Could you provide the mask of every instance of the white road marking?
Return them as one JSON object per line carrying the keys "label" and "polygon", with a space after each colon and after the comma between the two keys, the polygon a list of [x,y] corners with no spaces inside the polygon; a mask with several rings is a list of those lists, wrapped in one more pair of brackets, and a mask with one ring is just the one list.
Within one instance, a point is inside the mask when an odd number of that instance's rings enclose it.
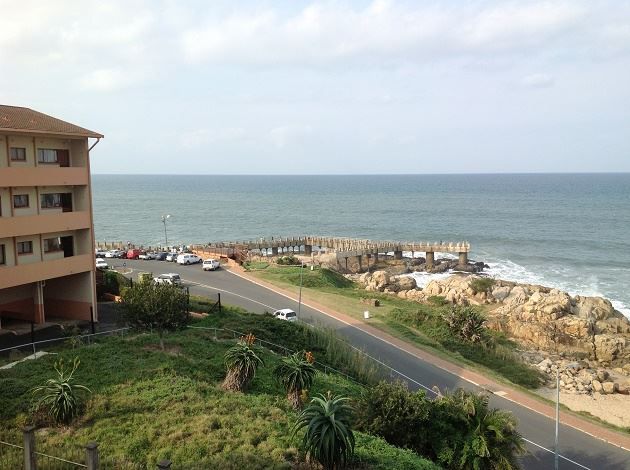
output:
{"label": "white road marking", "polygon": [[260,305],[271,310],[270,314],[278,308],[270,306],[258,301],[236,293],[223,289],[217,287],[199,283],[194,281],[183,279],[184,281],[196,286],[215,290],[236,296],[249,301]]}

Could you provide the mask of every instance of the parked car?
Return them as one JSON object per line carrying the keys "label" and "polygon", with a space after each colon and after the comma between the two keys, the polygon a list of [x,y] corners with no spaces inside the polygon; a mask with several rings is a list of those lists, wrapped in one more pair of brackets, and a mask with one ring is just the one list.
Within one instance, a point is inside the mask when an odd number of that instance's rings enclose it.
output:
{"label": "parked car", "polygon": [[106,252],[104,256],[106,257],[104,258],[119,258],[121,257],[123,253],[122,251],[117,249],[113,249]]}
{"label": "parked car", "polygon": [[158,284],[181,285],[182,281],[180,275],[176,273],[166,273],[153,278],[153,281]]}
{"label": "parked car", "polygon": [[166,259],[167,253],[165,252],[159,252],[155,254],[155,260],[161,261],[165,261]]}
{"label": "parked car", "polygon": [[105,260],[106,259],[100,258],[96,258],[96,268],[101,269],[109,269],[109,266]]}
{"label": "parked car", "polygon": [[176,252],[171,252],[166,255],[166,261],[171,262],[176,262],[178,255],[178,253]]}
{"label": "parked car", "polygon": [[188,253],[184,253],[177,256],[177,263],[180,264],[187,265],[191,264],[200,263],[202,262],[202,258],[194,254]]}
{"label": "parked car", "polygon": [[139,259],[139,255],[143,252],[141,250],[137,249],[129,249],[127,252],[127,259]]}
{"label": "parked car", "polygon": [[95,249],[95,254],[96,258],[101,258],[105,257],[107,251],[99,249]]}
{"label": "parked car", "polygon": [[212,271],[216,270],[220,268],[220,262],[214,259],[207,259],[203,261],[202,268],[205,271]]}
{"label": "parked car", "polygon": [[140,254],[139,254],[138,258],[144,260],[154,260],[156,256],[156,253],[152,252],[144,252]]}
{"label": "parked car", "polygon": [[273,316],[277,319],[287,321],[296,321],[298,320],[297,315],[293,310],[286,308],[285,309],[281,309],[274,312]]}

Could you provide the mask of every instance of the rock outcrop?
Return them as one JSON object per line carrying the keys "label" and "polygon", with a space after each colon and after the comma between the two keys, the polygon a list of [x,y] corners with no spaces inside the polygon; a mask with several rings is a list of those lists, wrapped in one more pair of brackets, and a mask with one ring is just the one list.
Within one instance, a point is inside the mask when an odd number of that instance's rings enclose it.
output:
{"label": "rock outcrop", "polygon": [[480,276],[454,275],[444,279],[431,281],[424,289],[417,289],[412,277],[391,277],[384,271],[363,274],[357,281],[368,290],[391,293],[405,299],[422,302],[428,301],[433,297],[441,297],[452,304],[484,306],[489,314],[487,327],[504,333],[527,347],[554,352],[563,352],[595,358],[601,361],[618,361],[623,364],[630,362],[630,321],[617,311],[608,300],[598,297],[572,296],[559,290],[537,285],[523,284],[501,280],[479,282]]}

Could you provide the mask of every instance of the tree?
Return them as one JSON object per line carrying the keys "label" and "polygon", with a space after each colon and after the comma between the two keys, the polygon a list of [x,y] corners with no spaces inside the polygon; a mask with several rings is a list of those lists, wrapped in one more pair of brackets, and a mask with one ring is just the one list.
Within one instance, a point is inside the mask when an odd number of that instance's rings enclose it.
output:
{"label": "tree", "polygon": [[485,316],[475,308],[468,306],[453,306],[441,316],[451,331],[461,339],[465,341],[475,343],[484,342],[488,340],[488,336],[485,330]]}
{"label": "tree", "polygon": [[44,385],[35,387],[30,391],[35,395],[40,395],[36,405],[38,409],[44,407],[47,413],[53,420],[56,424],[68,424],[79,414],[81,407],[81,399],[80,394],[92,392],[85,386],[73,383],[73,376],[80,363],[79,358],[75,357],[70,370],[61,358],[54,364],[54,368],[58,375],[57,378],[48,379]]}
{"label": "tree", "polygon": [[327,470],[335,470],[343,468],[352,461],[354,454],[355,439],[351,426],[352,409],[347,403],[349,399],[344,397],[335,397],[329,391],[327,396],[321,395],[312,399],[310,403],[299,415],[293,429],[294,434],[306,427],[306,432],[303,438],[303,446],[310,458],[317,461]]}
{"label": "tree", "polygon": [[453,468],[465,470],[471,469],[480,470],[511,470],[519,468],[517,456],[525,452],[524,442],[517,430],[517,422],[510,412],[489,408],[488,395],[470,392],[460,389],[454,392],[438,398],[436,404],[442,412],[440,421],[450,423],[448,432],[443,432],[441,446],[436,453],[441,464]]}
{"label": "tree", "polygon": [[280,360],[280,364],[274,369],[274,374],[284,387],[287,393],[287,397],[294,409],[301,409],[303,405],[302,398],[302,391],[310,389],[317,371],[313,364],[314,360],[311,353],[298,352]]}
{"label": "tree", "polygon": [[264,365],[263,361],[252,347],[255,341],[255,335],[249,334],[240,339],[236,345],[226,351],[224,358],[227,369],[227,374],[222,385],[224,389],[232,391],[244,391],[255,376],[258,367]]}
{"label": "tree", "polygon": [[144,330],[157,330],[160,347],[164,351],[164,333],[168,331],[175,331],[184,328],[189,321],[190,317],[188,310],[188,295],[184,290],[177,286],[165,284],[158,284],[151,282],[135,283],[132,287],[122,290],[120,306],[124,317],[129,324],[136,328]]}

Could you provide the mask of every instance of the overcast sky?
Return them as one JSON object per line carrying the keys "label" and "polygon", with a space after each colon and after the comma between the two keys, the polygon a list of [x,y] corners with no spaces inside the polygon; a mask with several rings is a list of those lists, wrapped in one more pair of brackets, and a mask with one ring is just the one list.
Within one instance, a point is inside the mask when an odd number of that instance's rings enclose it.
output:
{"label": "overcast sky", "polygon": [[105,134],[91,156],[94,173],[310,174],[515,172],[532,171],[630,171],[630,1],[463,1],[241,1],[57,1],[0,0],[0,103],[30,107]]}

